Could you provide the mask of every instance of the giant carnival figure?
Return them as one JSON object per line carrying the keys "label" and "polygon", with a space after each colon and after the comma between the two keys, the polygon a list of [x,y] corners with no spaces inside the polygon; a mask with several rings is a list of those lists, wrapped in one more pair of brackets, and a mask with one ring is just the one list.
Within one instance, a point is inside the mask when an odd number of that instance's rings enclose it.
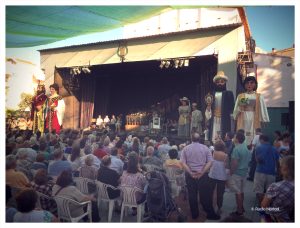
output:
{"label": "giant carnival figure", "polygon": [[38,84],[36,94],[32,99],[31,106],[32,104],[31,113],[31,119],[33,123],[32,129],[34,134],[39,131],[39,132],[44,133],[45,123],[45,112],[47,97],[45,87],[43,84]]}
{"label": "giant carnival figure", "polygon": [[47,104],[46,123],[46,128],[51,133],[54,129],[58,135],[59,133],[61,128],[65,110],[65,104],[63,99],[59,94],[59,89],[58,85],[55,83],[51,85],[50,86],[50,95],[47,100]]}
{"label": "giant carnival figure", "polygon": [[256,92],[258,85],[256,78],[253,76],[249,76],[245,78],[243,84],[246,92],[239,94],[236,101],[233,113],[233,118],[237,121],[237,125],[236,130],[244,129],[246,138],[247,145],[250,145],[253,139],[255,134],[255,130],[262,127],[262,123],[269,122],[269,118],[268,113],[264,99],[262,94]]}
{"label": "giant carnival figure", "polygon": [[206,124],[206,128],[208,131],[209,136],[208,139],[214,143],[216,141],[220,139],[224,139],[225,134],[231,130],[231,115],[233,111],[234,103],[234,97],[233,92],[226,89],[226,85],[228,78],[223,71],[218,71],[218,73],[214,76],[213,80],[214,86],[215,91],[211,94],[210,93],[205,97],[205,102],[207,106],[205,112]]}

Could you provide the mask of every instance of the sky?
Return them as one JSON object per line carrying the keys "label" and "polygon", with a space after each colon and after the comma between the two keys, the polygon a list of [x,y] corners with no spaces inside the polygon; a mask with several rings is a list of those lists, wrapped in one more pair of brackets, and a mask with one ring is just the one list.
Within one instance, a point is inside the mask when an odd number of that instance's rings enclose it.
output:
{"label": "sky", "polygon": [[278,50],[287,48],[292,47],[295,41],[295,17],[294,6],[253,6],[249,7],[246,7],[246,12],[251,31],[254,38],[257,46],[269,52],[274,48]]}

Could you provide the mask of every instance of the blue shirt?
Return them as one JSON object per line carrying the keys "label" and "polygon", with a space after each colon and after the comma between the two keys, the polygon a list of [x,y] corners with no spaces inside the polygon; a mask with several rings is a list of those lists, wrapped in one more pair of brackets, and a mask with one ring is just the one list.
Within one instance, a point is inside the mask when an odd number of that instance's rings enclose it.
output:
{"label": "blue shirt", "polygon": [[247,147],[245,143],[241,143],[243,144],[236,144],[234,148],[231,157],[232,160],[236,160],[238,161],[238,165],[236,170],[235,170],[234,174],[244,177],[247,176],[248,168],[249,161],[251,160],[251,154]]}
{"label": "blue shirt", "polygon": [[72,164],[68,161],[60,160],[56,161],[53,161],[53,162],[49,164],[48,169],[48,175],[51,176],[59,176],[59,175],[62,171],[70,169],[71,170],[72,170],[71,165]]}
{"label": "blue shirt", "polygon": [[279,155],[276,149],[271,144],[267,143],[263,143],[256,148],[256,157],[257,161],[256,172],[257,172],[270,175],[276,175],[276,165],[278,161],[279,157]]}

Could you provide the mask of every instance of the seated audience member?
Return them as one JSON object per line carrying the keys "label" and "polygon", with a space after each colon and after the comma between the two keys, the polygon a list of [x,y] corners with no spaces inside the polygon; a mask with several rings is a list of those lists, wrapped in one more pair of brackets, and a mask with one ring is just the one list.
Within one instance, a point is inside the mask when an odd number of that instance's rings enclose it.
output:
{"label": "seated audience member", "polygon": [[47,150],[47,144],[45,142],[41,142],[39,148],[39,154],[43,154],[44,156],[46,161],[48,162],[50,159],[50,155],[48,151]]}
{"label": "seated audience member", "polygon": [[9,205],[9,203],[12,197],[11,188],[9,185],[6,185],[6,222],[13,222],[14,215],[17,213],[17,209]]}
{"label": "seated audience member", "polygon": [[103,143],[99,142],[98,146],[98,150],[97,148],[93,153],[100,161],[105,155],[108,155],[108,153],[104,150],[103,145]]}
{"label": "seated audience member", "polygon": [[[144,166],[148,166],[148,165],[153,167],[153,169],[163,170],[163,164],[161,160],[157,157],[154,156],[154,148],[153,146],[149,146],[146,148],[146,152],[147,156],[143,158],[142,159],[142,165]],[[148,169],[147,171],[149,171]]]}
{"label": "seated audience member", "polygon": [[[31,187],[38,192],[42,193],[50,197],[52,197],[52,192],[53,182],[49,181],[47,174],[47,171],[44,169],[38,169],[36,173],[32,182],[31,183]],[[41,203],[42,208],[48,211],[49,211],[55,215],[57,215],[57,208],[56,204],[54,200],[43,199],[42,198]]]}
{"label": "seated audience member", "polygon": [[[136,187],[143,191],[146,185],[146,179],[142,173],[142,171],[139,167],[138,160],[138,154],[134,152],[129,152],[128,157],[127,170],[123,172],[123,173],[121,177],[121,182],[120,186],[125,186]],[[136,198],[138,203],[143,203],[146,199],[146,194],[137,192]]]}
{"label": "seated audience member", "polygon": [[266,208],[279,208],[279,210],[268,210],[267,212],[271,217],[272,220],[278,222],[294,222],[294,218],[295,194],[295,185],[294,180],[295,174],[294,167],[295,165],[294,156],[285,156],[280,162],[280,170],[282,174],[283,179],[282,181],[271,184],[267,190],[261,204],[261,207]]}
{"label": "seated audience member", "polygon": [[[78,202],[92,201],[92,213],[93,221],[97,222],[100,219],[97,207],[94,196],[86,195],[80,192],[80,191],[77,187],[73,185],[73,181],[72,174],[71,170],[65,170],[61,172],[61,173],[58,177],[55,185],[53,186],[52,191],[52,196],[60,196],[69,198],[74,200]],[[71,204],[70,209],[72,217],[76,217],[84,213],[84,207],[79,207]]]}
{"label": "seated audience member", "polygon": [[48,168],[48,175],[55,178],[63,171],[66,170],[72,170],[71,165],[71,164],[69,161],[63,160],[63,153],[61,149],[60,148],[56,148],[53,154],[54,158],[54,161],[50,162]]}
{"label": "seated audience member", "polygon": [[79,176],[82,177],[87,178],[92,180],[96,180],[97,176],[98,170],[97,168],[93,166],[94,160],[94,156],[93,158],[92,154],[90,154],[86,156],[84,162],[85,160],[85,164],[81,167],[79,169]]}
{"label": "seated audience member", "polygon": [[12,188],[22,189],[25,188],[30,187],[30,184],[28,179],[23,172],[16,171],[16,159],[14,155],[9,155],[7,156],[6,157],[6,184],[10,186]]}
{"label": "seated audience member", "polygon": [[98,170],[100,167],[100,161],[98,157],[93,154],[92,153],[92,146],[88,145],[86,145],[84,149],[84,151],[85,155],[81,157],[81,167],[85,164],[85,160],[87,157],[88,156],[92,158],[92,162],[91,166],[95,167]]}
{"label": "seated audience member", "polygon": [[178,158],[178,151],[175,149],[170,149],[168,153],[169,157],[170,158],[166,160],[164,164],[164,167],[174,167],[182,170],[183,168],[183,166],[180,160],[176,159]]}
{"label": "seated audience member", "polygon": [[39,153],[36,158],[36,161],[32,164],[31,169],[36,170],[41,169],[45,169],[46,171],[48,167],[47,166],[45,162],[45,159],[44,154],[41,154]]}
{"label": "seated audience member", "polygon": [[14,222],[58,222],[58,220],[51,212],[44,210],[39,210],[35,209],[38,197],[36,192],[32,189],[26,189],[22,191],[16,196],[17,207],[18,211],[15,215],[14,218]]}
{"label": "seated audience member", "polygon": [[161,143],[158,147],[158,152],[160,157],[163,161],[164,162],[167,158],[168,160],[168,153],[170,149],[172,149],[170,145],[169,144],[168,139],[165,137],[163,137],[161,141]]}
{"label": "seated audience member", "polygon": [[72,148],[72,152],[70,158],[71,165],[72,169],[73,172],[77,171],[80,168],[81,164],[81,157],[80,148],[79,144],[77,144],[75,143]]}
{"label": "seated audience member", "polygon": [[118,152],[117,148],[113,147],[112,149],[111,147],[111,163],[110,168],[116,171],[120,176],[123,172],[123,169],[124,163],[118,156]]}
{"label": "seated audience member", "polygon": [[[108,184],[112,186],[117,188],[119,184],[120,180],[120,175],[114,170],[110,168],[111,164],[111,156],[107,155],[102,158],[100,169],[99,168],[98,173],[97,180],[103,183]],[[113,199],[119,197],[120,195],[120,190],[118,190],[108,189],[108,192],[109,198]]]}

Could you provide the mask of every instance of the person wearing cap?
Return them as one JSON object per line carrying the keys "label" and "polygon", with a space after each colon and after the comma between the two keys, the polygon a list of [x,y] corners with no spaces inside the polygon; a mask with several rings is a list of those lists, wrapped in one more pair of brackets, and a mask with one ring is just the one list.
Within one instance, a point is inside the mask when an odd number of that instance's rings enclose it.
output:
{"label": "person wearing cap", "polygon": [[181,104],[178,109],[179,113],[178,130],[178,136],[184,137],[188,137],[189,135],[190,116],[190,111],[191,113],[190,107],[188,104],[189,101],[187,97],[180,98]]}
{"label": "person wearing cap", "polygon": [[246,91],[246,92],[239,94],[236,101],[233,113],[233,118],[237,121],[237,125],[236,129],[245,129],[246,142],[249,146],[254,137],[255,133],[255,129],[261,128],[261,123],[269,122],[269,118],[267,108],[262,94],[256,92],[258,85],[256,78],[253,76],[249,76],[244,79],[243,85]]}
{"label": "person wearing cap", "polygon": [[191,121],[191,134],[195,132],[197,132],[201,134],[202,134],[202,124],[203,118],[202,113],[197,107],[197,103],[192,103],[192,108],[193,112],[192,110]]}
{"label": "person wearing cap", "polygon": [[206,123],[208,130],[209,138],[213,143],[220,139],[224,139],[225,133],[231,131],[231,115],[233,111],[234,103],[234,97],[233,92],[226,89],[226,85],[228,78],[223,71],[218,71],[216,75],[215,75],[213,79],[214,87],[215,91],[214,91],[212,99],[210,103],[206,98],[206,103],[207,105],[205,113]]}
{"label": "person wearing cap", "polygon": [[33,125],[32,127],[33,133],[36,133],[38,131],[42,133],[44,133],[44,123],[45,119],[44,112],[46,105],[47,97],[45,93],[46,93],[45,87],[43,84],[39,84],[37,87],[36,95],[32,98],[31,105],[32,105],[31,110],[31,120],[33,121]]}

